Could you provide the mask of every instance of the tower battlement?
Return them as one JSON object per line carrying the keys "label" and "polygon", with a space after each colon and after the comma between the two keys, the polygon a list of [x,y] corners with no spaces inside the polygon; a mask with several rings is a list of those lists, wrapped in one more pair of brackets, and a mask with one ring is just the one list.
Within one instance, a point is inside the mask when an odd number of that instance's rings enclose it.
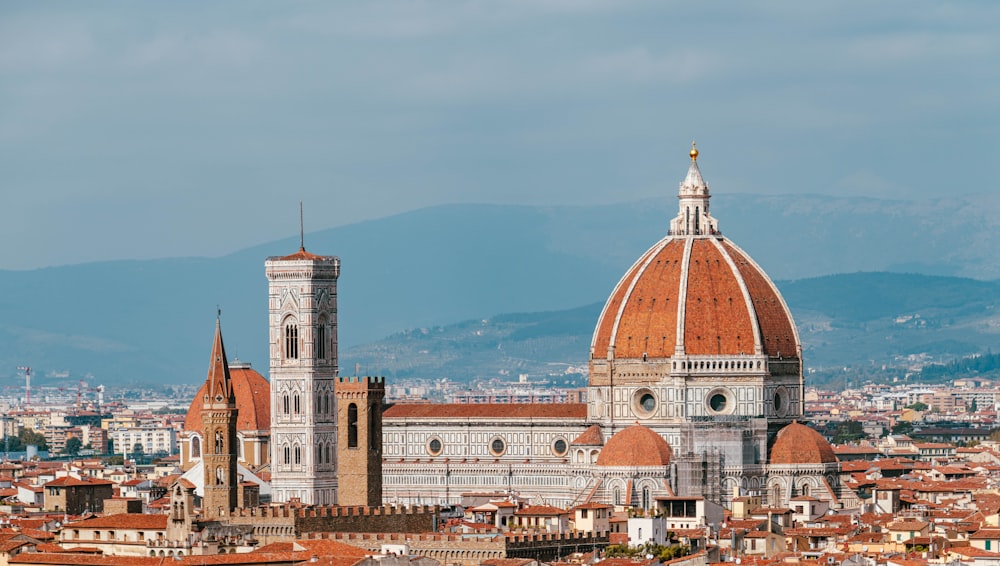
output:
{"label": "tower battlement", "polygon": [[338,376],[336,379],[336,384],[335,388],[338,394],[343,391],[365,391],[376,392],[380,391],[384,393],[385,387],[385,378],[381,376]]}

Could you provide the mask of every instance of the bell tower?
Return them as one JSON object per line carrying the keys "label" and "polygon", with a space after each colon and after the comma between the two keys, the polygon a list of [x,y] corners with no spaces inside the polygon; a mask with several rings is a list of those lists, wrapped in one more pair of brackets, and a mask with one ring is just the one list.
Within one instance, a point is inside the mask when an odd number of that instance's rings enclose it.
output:
{"label": "bell tower", "polygon": [[265,265],[269,288],[272,501],[279,502],[297,500],[305,504],[329,505],[337,502],[337,414],[334,384],[338,366],[337,335],[337,282],[340,271],[340,258],[309,253],[302,245],[298,252],[287,256],[267,258]]}
{"label": "bell tower", "polygon": [[338,453],[339,477],[342,481],[338,504],[348,506],[362,506],[377,507],[382,505],[382,411],[385,392],[383,377],[341,377],[337,379],[336,391],[338,410]]}
{"label": "bell tower", "polygon": [[236,428],[238,412],[222,338],[220,320],[217,319],[215,334],[202,409],[204,443],[202,460],[204,477],[204,495],[202,505],[203,515],[209,519],[228,517],[230,512],[237,507],[237,432]]}

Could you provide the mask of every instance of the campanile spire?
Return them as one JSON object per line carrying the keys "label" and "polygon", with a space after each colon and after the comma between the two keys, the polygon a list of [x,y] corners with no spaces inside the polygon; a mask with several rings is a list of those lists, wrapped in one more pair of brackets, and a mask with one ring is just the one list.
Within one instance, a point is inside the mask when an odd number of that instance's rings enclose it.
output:
{"label": "campanile spire", "polygon": [[696,142],[692,142],[692,146],[689,154],[691,158],[691,164],[685,178],[680,184],[678,196],[679,200],[679,213],[670,223],[670,234],[675,236],[696,235],[709,235],[718,233],[717,221],[709,214],[709,204],[710,194],[708,185],[704,181],[697,162],[700,153],[696,146]]}

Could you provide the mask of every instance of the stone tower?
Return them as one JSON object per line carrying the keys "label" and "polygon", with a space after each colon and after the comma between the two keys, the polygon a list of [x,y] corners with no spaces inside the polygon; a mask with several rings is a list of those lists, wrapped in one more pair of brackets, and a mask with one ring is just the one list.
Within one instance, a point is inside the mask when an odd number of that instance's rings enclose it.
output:
{"label": "stone tower", "polygon": [[238,412],[222,338],[220,322],[217,318],[215,334],[203,403],[202,414],[204,441],[203,454],[204,492],[202,507],[204,517],[211,519],[226,517],[237,505],[237,418]]}
{"label": "stone tower", "polygon": [[382,407],[385,394],[384,379],[379,377],[342,377],[337,380],[336,392],[338,411],[338,454],[340,489],[339,505],[382,506]]}
{"label": "stone tower", "polygon": [[337,281],[340,271],[340,258],[313,254],[300,247],[299,252],[283,257],[269,257],[265,263],[269,287],[272,500],[276,502],[300,501],[306,504],[332,505],[337,502],[337,415],[334,383],[338,365],[337,338]]}

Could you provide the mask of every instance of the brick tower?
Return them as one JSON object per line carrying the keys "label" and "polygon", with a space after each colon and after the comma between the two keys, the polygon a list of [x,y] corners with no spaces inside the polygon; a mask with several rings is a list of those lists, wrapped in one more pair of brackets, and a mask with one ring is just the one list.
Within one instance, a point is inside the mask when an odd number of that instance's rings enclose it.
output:
{"label": "brick tower", "polygon": [[340,271],[340,258],[313,254],[301,247],[297,253],[282,257],[269,257],[265,263],[269,287],[272,500],[277,503],[297,500],[305,504],[329,505],[337,502],[337,429],[334,381],[337,371],[337,281]]}
{"label": "brick tower", "polygon": [[215,334],[203,403],[202,413],[204,440],[203,454],[204,492],[202,505],[203,515],[210,520],[225,517],[237,506],[237,417],[238,413],[222,338],[220,320],[217,319]]}
{"label": "brick tower", "polygon": [[382,506],[382,405],[385,394],[384,377],[338,377],[336,387],[338,414],[338,425],[339,505]]}

